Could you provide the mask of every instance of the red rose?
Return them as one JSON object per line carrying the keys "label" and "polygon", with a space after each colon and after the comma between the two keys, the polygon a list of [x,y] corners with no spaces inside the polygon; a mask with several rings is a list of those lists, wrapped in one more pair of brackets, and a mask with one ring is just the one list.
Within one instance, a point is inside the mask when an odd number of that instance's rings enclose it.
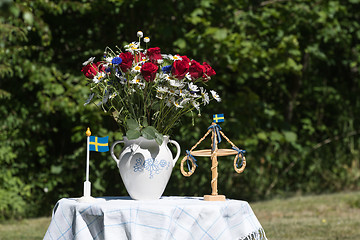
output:
{"label": "red rose", "polygon": [[181,79],[183,79],[188,71],[189,71],[190,64],[190,60],[185,56],[181,56],[182,60],[178,60],[174,61],[171,73],[172,73],[173,76],[180,80]]}
{"label": "red rose", "polygon": [[126,53],[121,52],[123,53],[120,53],[119,57],[122,59],[122,63],[120,65],[121,70],[124,72],[125,72],[130,68],[131,68],[133,60],[134,60],[134,56],[129,52],[124,52]]}
{"label": "red rose", "polygon": [[150,62],[147,62],[142,65],[141,70],[140,70],[142,75],[145,80],[145,81],[150,82],[155,80],[156,74],[158,70],[158,66]]}
{"label": "red rose", "polygon": [[204,72],[204,76],[203,74],[204,81],[208,81],[209,80],[211,76],[215,75],[217,73],[214,70],[208,63],[204,62],[203,61]]}
{"label": "red rose", "polygon": [[88,64],[82,68],[81,72],[83,72],[83,73],[86,77],[90,79],[94,78],[95,75],[99,72],[104,70],[104,67],[103,67],[101,62],[96,62],[98,63],[92,63]]}
{"label": "red rose", "polygon": [[150,61],[156,64],[157,64],[157,60],[161,60],[162,58],[161,54],[160,49],[159,47],[154,47],[156,48],[149,48],[147,51],[147,56],[149,57]]}
{"label": "red rose", "polygon": [[204,71],[204,67],[201,64],[194,60],[191,60],[191,63],[189,69],[189,73],[192,79],[197,79],[203,76]]}

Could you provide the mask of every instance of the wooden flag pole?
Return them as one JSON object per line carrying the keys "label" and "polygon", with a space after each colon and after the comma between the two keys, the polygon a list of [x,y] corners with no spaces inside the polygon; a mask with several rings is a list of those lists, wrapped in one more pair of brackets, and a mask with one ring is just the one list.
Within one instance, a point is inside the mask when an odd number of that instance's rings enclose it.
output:
{"label": "wooden flag pole", "polygon": [[[211,169],[212,177],[211,183],[212,191],[211,195],[204,195],[204,200],[207,201],[225,201],[226,199],[225,195],[218,195],[217,183],[218,175],[218,162],[217,158],[218,148],[218,139],[217,132],[213,129],[211,138],[212,142],[211,147],[212,147],[211,154],[212,165]],[[212,126],[217,125],[213,121]]]}

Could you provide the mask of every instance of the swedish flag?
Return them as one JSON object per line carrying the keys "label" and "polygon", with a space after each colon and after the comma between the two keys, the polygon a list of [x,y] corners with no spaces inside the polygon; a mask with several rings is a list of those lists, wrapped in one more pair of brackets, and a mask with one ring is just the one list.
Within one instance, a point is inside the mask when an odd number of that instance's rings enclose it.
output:
{"label": "swedish flag", "polygon": [[109,151],[108,140],[108,136],[104,137],[100,137],[90,136],[89,139],[89,150],[92,151],[101,152],[105,152]]}
{"label": "swedish flag", "polygon": [[216,114],[214,115],[213,116],[213,122],[217,123],[222,122],[224,122],[224,114]]}

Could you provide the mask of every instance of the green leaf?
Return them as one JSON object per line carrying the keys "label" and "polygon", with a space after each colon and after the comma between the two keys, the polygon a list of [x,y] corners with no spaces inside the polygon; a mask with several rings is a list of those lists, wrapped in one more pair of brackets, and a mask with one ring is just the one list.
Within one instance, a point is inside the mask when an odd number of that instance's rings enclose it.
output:
{"label": "green leaf", "polygon": [[155,129],[156,133],[155,131],[156,139],[155,137],[156,142],[160,145],[162,145],[163,141],[163,135],[156,130]]}
{"label": "green leaf", "polygon": [[177,40],[172,44],[175,46],[180,47],[178,48],[182,49],[186,47],[186,41],[183,39],[179,39]]}
{"label": "green leaf", "polygon": [[153,139],[157,138],[156,137],[155,131],[156,132],[157,132],[155,128],[151,126],[149,126],[144,128],[143,128],[141,132],[143,137],[150,140]]}
{"label": "green leaf", "polygon": [[141,134],[139,130],[131,129],[126,132],[126,137],[130,140],[139,138]]}
{"label": "green leaf", "polygon": [[215,33],[214,35],[214,39],[220,41],[222,41],[226,38],[228,33],[227,29],[223,28],[219,28]]}
{"label": "green leaf", "polygon": [[282,134],[280,134],[280,133],[276,131],[272,131],[270,134],[270,137],[271,141],[281,141],[283,138]]}
{"label": "green leaf", "polygon": [[152,104],[151,107],[154,111],[159,111],[160,109],[160,102],[156,102]]}
{"label": "green leaf", "polygon": [[130,118],[126,120],[126,122],[128,129],[134,130],[138,129],[139,126],[137,122],[133,119]]}
{"label": "green leaf", "polygon": [[52,165],[50,171],[52,174],[60,174],[62,171],[62,166],[59,165],[59,166]]}
{"label": "green leaf", "polygon": [[297,134],[293,132],[289,131],[284,131],[283,133],[285,137],[285,140],[288,142],[296,142],[297,138]]}
{"label": "green leaf", "polygon": [[143,127],[147,127],[148,126],[148,122],[147,122],[146,118],[143,118],[142,125]]}
{"label": "green leaf", "polygon": [[265,132],[259,132],[257,135],[257,136],[260,140],[267,141],[267,136]]}

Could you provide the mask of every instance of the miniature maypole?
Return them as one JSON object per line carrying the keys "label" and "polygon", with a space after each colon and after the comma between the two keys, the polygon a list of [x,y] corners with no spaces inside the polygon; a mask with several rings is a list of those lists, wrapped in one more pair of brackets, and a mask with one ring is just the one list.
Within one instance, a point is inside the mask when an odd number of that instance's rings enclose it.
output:
{"label": "miniature maypole", "polygon": [[[237,173],[242,173],[246,166],[246,160],[244,155],[245,151],[240,149],[233,144],[225,135],[222,131],[221,127],[216,123],[224,122],[224,114],[214,114],[213,117],[213,122],[208,129],[207,133],[192,147],[190,151],[186,150],[186,156],[182,159],[180,167],[181,172],[184,176],[188,177],[192,175],[197,167],[196,162],[195,156],[201,156],[210,157],[212,162],[211,173],[212,177],[211,184],[212,191],[211,195],[204,195],[204,201],[225,201],[227,198],[223,195],[218,195],[218,189],[217,185],[218,175],[218,156],[226,156],[235,155],[234,162],[234,168]],[[212,142],[211,149],[199,150],[194,151],[194,149],[212,132],[211,138]],[[218,145],[221,141],[221,136],[229,143],[230,143],[233,149],[219,149]],[[187,162],[189,172],[185,171],[183,166],[185,162]],[[241,165],[238,164],[241,159]],[[192,166],[190,167],[189,160]]]}

